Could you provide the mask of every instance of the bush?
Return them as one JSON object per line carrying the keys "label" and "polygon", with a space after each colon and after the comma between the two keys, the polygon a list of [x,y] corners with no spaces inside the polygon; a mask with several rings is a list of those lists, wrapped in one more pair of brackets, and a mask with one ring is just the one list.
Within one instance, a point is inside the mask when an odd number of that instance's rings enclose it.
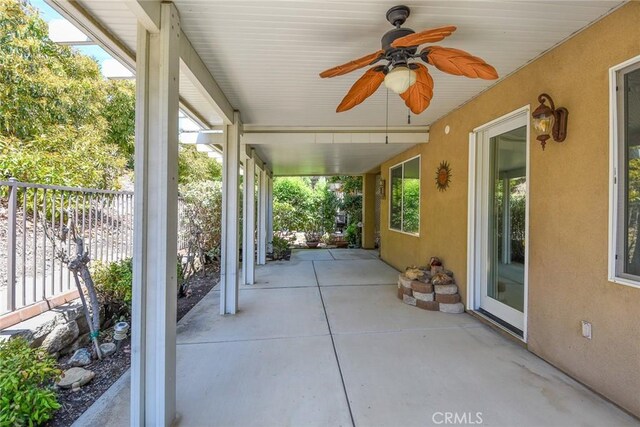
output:
{"label": "bush", "polygon": [[273,251],[273,260],[279,260],[285,258],[289,249],[289,241],[284,238],[274,235],[272,243]]}
{"label": "bush", "polygon": [[50,419],[55,411],[60,408],[56,394],[52,388],[53,381],[59,377],[60,372],[56,367],[54,359],[41,349],[32,349],[26,340],[19,338],[0,343],[0,425],[5,426],[36,425],[41,424]]}
{"label": "bush", "polygon": [[199,181],[186,184],[180,186],[180,194],[184,202],[184,207],[180,219],[180,238],[189,241],[194,240],[195,245],[204,253],[208,254],[212,259],[220,256],[222,207],[222,187],[220,181]]}
{"label": "bush", "polygon": [[286,231],[333,232],[335,228],[335,218],[339,205],[339,201],[335,193],[328,188],[325,178],[320,178],[312,189],[311,182],[308,178],[290,177],[283,177],[274,179],[273,196],[273,227],[276,232]]}
{"label": "bush", "polygon": [[105,313],[104,319],[125,317],[130,318],[131,313],[132,291],[132,259],[130,258],[124,260],[107,264],[98,264],[94,269],[92,276],[100,304],[104,307]]}

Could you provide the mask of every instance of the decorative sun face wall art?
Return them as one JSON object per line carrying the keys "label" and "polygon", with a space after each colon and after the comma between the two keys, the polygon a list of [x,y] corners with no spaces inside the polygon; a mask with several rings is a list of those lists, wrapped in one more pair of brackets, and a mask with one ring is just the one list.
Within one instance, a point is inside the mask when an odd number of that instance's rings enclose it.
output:
{"label": "decorative sun face wall art", "polygon": [[439,191],[443,192],[448,188],[451,181],[452,174],[450,164],[446,161],[442,161],[438,167],[436,171],[435,182],[436,180],[436,186]]}

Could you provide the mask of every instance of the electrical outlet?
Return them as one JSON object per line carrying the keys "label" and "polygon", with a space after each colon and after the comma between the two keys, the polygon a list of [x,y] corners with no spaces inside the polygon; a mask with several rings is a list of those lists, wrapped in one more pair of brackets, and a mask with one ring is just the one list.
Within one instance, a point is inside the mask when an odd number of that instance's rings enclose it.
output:
{"label": "electrical outlet", "polygon": [[582,322],[581,320],[582,332],[582,336],[588,339],[592,339],[592,326],[590,322],[583,320]]}

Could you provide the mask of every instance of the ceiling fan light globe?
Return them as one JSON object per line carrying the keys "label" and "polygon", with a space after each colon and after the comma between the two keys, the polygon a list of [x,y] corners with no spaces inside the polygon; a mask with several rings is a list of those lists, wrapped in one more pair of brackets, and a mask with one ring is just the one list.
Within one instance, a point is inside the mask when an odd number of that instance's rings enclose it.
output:
{"label": "ceiling fan light globe", "polygon": [[404,93],[408,88],[416,82],[417,75],[414,70],[412,70],[405,66],[397,66],[387,73],[384,80],[385,87],[398,94]]}

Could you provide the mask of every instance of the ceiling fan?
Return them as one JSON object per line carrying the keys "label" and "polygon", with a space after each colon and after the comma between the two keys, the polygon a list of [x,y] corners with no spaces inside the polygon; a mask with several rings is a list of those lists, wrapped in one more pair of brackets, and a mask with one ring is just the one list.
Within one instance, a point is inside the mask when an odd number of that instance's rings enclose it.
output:
{"label": "ceiling fan", "polygon": [[430,29],[416,33],[411,29],[402,27],[411,12],[408,6],[400,5],[387,10],[386,18],[395,28],[384,34],[381,41],[382,49],[347,63],[331,68],[320,73],[320,77],[325,78],[343,75],[369,65],[373,65],[381,61],[388,61],[383,65],[378,65],[367,70],[361,78],[356,81],[335,111],[338,112],[346,111],[358,105],[374,93],[384,81],[386,87],[401,96],[405,103],[414,114],[420,114],[428,107],[433,96],[433,80],[425,64],[409,61],[419,59],[446,73],[463,76],[490,80],[499,78],[496,69],[480,58],[458,49],[435,46],[427,46],[418,53],[418,47],[423,44],[441,41],[456,30],[456,26],[448,26]]}

